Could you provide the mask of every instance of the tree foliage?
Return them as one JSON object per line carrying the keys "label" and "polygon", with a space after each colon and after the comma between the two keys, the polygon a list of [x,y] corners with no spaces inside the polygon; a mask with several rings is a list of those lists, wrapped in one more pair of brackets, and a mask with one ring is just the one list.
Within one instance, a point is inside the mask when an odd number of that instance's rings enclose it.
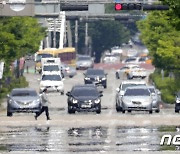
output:
{"label": "tree foliage", "polygon": [[105,50],[109,49],[114,46],[119,45],[128,41],[130,37],[130,34],[128,30],[124,26],[119,23],[121,22],[115,21],[98,21],[100,22],[92,23],[90,26],[90,35],[92,38],[92,47],[94,52],[95,50],[96,56],[96,61],[99,62],[101,55],[101,53]]}
{"label": "tree foliage", "polygon": [[156,67],[177,72],[179,72],[180,68],[180,20],[179,16],[180,10],[180,1],[178,0],[162,0],[162,1],[170,6],[170,10],[168,11],[155,11],[151,13],[149,13],[147,18],[144,20],[138,22],[138,27],[141,32],[141,38],[143,42],[148,48],[150,52],[150,55],[153,56],[153,62]]}
{"label": "tree foliage", "polygon": [[5,18],[1,18],[0,21],[0,26],[0,56],[2,60],[3,58],[6,62],[10,62],[14,60],[23,56],[28,53],[33,53],[37,51],[39,47],[40,41],[44,38],[45,34],[45,30],[40,26],[35,18],[29,17],[9,17]]}

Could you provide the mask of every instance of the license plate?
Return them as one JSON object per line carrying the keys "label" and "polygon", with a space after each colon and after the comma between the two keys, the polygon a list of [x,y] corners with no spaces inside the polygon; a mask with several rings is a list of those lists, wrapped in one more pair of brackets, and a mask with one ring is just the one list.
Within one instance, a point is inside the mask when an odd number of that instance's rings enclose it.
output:
{"label": "license plate", "polygon": [[92,106],[90,105],[86,105],[82,104],[81,107],[84,108],[90,108]]}

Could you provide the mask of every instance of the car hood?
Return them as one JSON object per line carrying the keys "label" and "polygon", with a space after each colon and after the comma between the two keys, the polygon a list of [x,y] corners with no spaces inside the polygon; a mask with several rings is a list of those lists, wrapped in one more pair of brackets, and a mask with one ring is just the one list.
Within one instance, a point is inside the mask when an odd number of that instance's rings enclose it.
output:
{"label": "car hood", "polygon": [[63,85],[63,82],[62,81],[58,81],[46,80],[47,81],[42,81],[41,80],[40,85],[47,86],[52,86]]}
{"label": "car hood", "polygon": [[38,96],[36,97],[32,96],[34,97],[29,97],[23,96],[25,97],[19,96],[15,97],[11,97],[11,99],[15,100],[13,101],[25,102],[29,102],[40,99],[40,97]]}
{"label": "car hood", "polygon": [[76,65],[77,63],[77,65],[84,64],[91,64],[93,62],[89,61],[85,61],[81,60],[83,61],[77,61]]}
{"label": "car hood", "polygon": [[73,97],[79,101],[85,101],[94,100],[98,99],[98,96],[77,96],[79,97],[75,96]]}
{"label": "car hood", "polygon": [[151,101],[151,97],[149,96],[123,96],[123,101],[128,102],[136,101],[135,102],[137,101],[138,102],[145,102],[149,101],[147,102]]}

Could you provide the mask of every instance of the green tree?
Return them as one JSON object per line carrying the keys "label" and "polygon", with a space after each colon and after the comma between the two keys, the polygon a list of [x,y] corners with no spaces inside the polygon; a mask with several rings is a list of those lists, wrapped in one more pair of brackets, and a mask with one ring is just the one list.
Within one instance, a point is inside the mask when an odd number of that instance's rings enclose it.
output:
{"label": "green tree", "polygon": [[45,34],[45,29],[44,29],[40,26],[35,18],[29,17],[9,17],[5,18],[1,18],[0,21],[0,26],[0,56],[2,60],[3,58],[6,62],[7,63],[12,61],[23,56],[28,53],[33,53],[37,51],[41,40],[44,38]]}
{"label": "green tree", "polygon": [[153,56],[153,62],[156,67],[164,69],[173,71],[177,73],[180,69],[180,51],[180,37],[179,39],[180,33],[180,21],[179,14],[180,10],[178,9],[180,6],[180,1],[178,0],[163,0],[164,3],[170,5],[170,10],[168,11],[155,11],[151,13],[149,13],[147,18],[144,20],[138,22],[138,27],[141,32],[141,38],[143,42],[148,48],[150,52],[150,55]]}
{"label": "green tree", "polygon": [[100,22],[92,23],[90,26],[90,35],[92,38],[92,46],[93,50],[96,54],[96,62],[99,62],[101,57],[101,53],[105,50],[109,49],[114,46],[119,45],[128,41],[130,37],[130,32],[122,25],[117,21],[98,21]]}

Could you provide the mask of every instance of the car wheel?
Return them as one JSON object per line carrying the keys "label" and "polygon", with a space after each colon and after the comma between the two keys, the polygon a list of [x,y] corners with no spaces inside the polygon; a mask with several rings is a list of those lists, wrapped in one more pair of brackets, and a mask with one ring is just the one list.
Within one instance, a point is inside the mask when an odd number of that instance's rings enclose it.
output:
{"label": "car wheel", "polygon": [[11,117],[12,116],[13,116],[12,112],[8,112],[7,110],[7,116]]}
{"label": "car wheel", "polygon": [[120,79],[119,75],[116,71],[116,79]]}
{"label": "car wheel", "polygon": [[160,109],[155,110],[156,113],[159,113],[160,111]]}
{"label": "car wheel", "polygon": [[153,111],[151,110],[150,109],[149,114],[152,114]]}
{"label": "car wheel", "polygon": [[126,111],[122,109],[122,113],[124,114],[125,112]]}
{"label": "car wheel", "polygon": [[101,112],[101,108],[98,108],[96,111],[97,114],[100,114]]}
{"label": "car wheel", "polygon": [[69,76],[69,78],[73,78],[73,76]]}
{"label": "car wheel", "polygon": [[117,112],[121,112],[122,110],[122,108],[116,104],[116,110]]}
{"label": "car wheel", "polygon": [[175,109],[175,113],[179,113],[179,110]]}
{"label": "car wheel", "polygon": [[68,106],[68,113],[71,114],[75,114],[75,110],[73,110],[69,107],[71,106]]}

